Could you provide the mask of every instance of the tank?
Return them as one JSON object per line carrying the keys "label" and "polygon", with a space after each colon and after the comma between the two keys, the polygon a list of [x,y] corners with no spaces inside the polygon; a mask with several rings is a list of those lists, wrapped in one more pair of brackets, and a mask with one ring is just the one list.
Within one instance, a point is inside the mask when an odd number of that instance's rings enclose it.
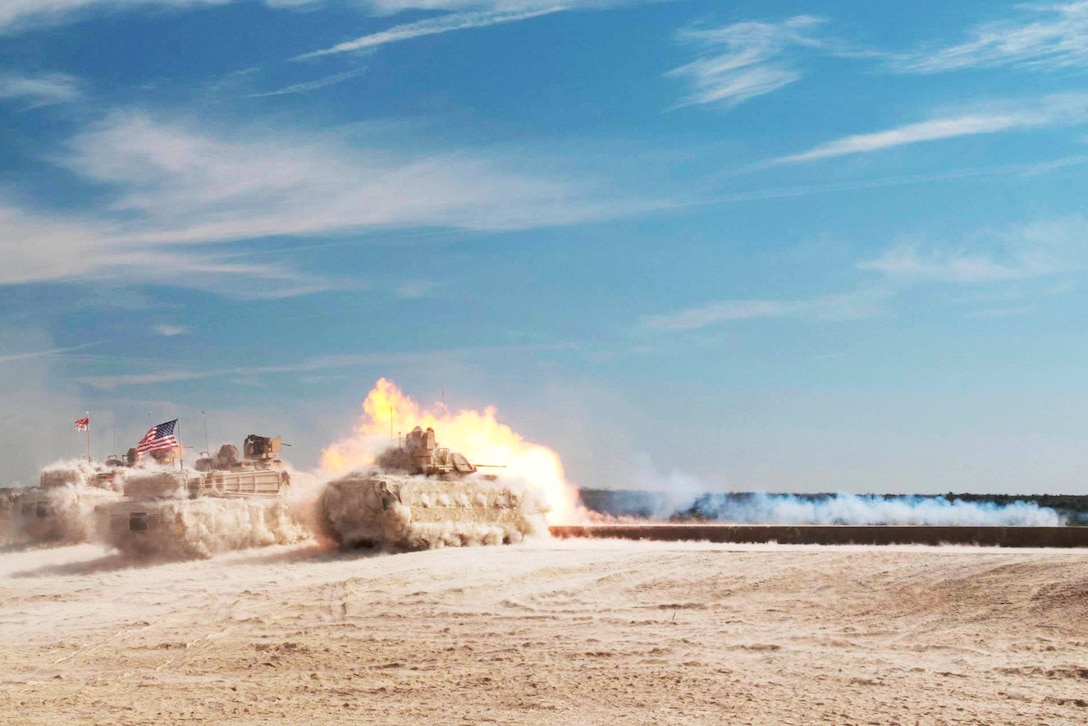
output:
{"label": "tank", "polygon": [[223,551],[263,545],[298,541],[309,536],[304,527],[293,517],[285,497],[291,480],[278,456],[282,439],[251,435],[245,439],[242,457],[234,445],[226,444],[213,456],[206,453],[197,460],[194,469],[160,468],[134,472],[125,479],[123,499],[96,508],[99,539],[126,555],[139,558],[176,559],[206,558]]}
{"label": "tank", "polygon": [[6,488],[0,496],[0,524],[3,539],[10,543],[39,544],[73,544],[91,541],[94,535],[93,510],[96,505],[120,499],[124,469],[109,461],[104,463],[84,460],[50,465],[42,470],[38,486]]}
{"label": "tank", "polygon": [[329,483],[322,493],[319,508],[326,535],[343,547],[366,547],[397,551],[417,550],[449,546],[516,543],[531,534],[546,533],[545,508],[533,494],[499,481],[497,476],[479,474],[478,468],[463,455],[438,446],[434,430],[416,427],[400,445],[391,447],[376,458],[376,468],[366,473],[354,472]]}
{"label": "tank", "polygon": [[20,509],[20,501],[24,488],[15,487],[0,488],[0,545],[9,545],[19,541],[19,533],[17,523],[17,519]]}

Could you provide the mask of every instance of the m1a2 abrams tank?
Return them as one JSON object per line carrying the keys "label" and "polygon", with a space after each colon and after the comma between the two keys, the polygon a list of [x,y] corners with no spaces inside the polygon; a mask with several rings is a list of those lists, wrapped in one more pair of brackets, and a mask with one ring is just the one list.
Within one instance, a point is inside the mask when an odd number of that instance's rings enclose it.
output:
{"label": "m1a2 abrams tank", "polygon": [[54,464],[42,469],[38,486],[10,488],[0,493],[0,524],[6,541],[30,544],[73,544],[90,541],[93,535],[93,509],[98,504],[119,499],[121,495],[121,484],[125,471],[119,460],[111,458],[104,463],[82,460]]}
{"label": "m1a2 abrams tank", "polygon": [[284,495],[290,484],[290,476],[277,456],[281,448],[281,439],[250,435],[245,439],[242,458],[233,444],[222,445],[215,456],[204,456],[196,462],[195,470],[164,468],[150,469],[132,474],[125,480],[124,497],[121,501],[96,508],[100,539],[129,556],[181,559],[208,557],[218,552],[276,543],[296,542],[309,536],[304,527],[292,517]]}
{"label": "m1a2 abrams tank", "polygon": [[20,510],[20,503],[24,487],[5,487],[0,489],[0,545],[7,545],[17,542],[19,538],[18,518]]}
{"label": "m1a2 abrams tank", "polygon": [[534,494],[504,485],[493,476],[478,474],[477,467],[461,454],[438,447],[433,429],[416,427],[401,445],[389,448],[376,459],[376,468],[367,473],[355,472],[329,483],[323,491],[319,505],[326,533],[341,546],[382,548],[388,550],[415,550],[451,546],[520,542],[526,535],[546,532],[545,509]]}

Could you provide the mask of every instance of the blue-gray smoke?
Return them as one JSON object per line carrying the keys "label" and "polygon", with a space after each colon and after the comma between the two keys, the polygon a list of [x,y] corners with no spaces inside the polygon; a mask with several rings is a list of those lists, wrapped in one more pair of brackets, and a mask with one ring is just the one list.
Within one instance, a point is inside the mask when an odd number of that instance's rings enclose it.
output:
{"label": "blue-gray smoke", "polygon": [[1018,501],[1004,505],[985,502],[969,502],[959,499],[948,500],[942,497],[860,495],[844,493],[821,497],[803,497],[787,494],[754,493],[741,495],[725,494],[705,494],[696,498],[689,509],[674,514],[731,523],[796,524],[907,525],[1058,526],[1064,524],[1063,517],[1053,509],[1042,507],[1033,502]]}

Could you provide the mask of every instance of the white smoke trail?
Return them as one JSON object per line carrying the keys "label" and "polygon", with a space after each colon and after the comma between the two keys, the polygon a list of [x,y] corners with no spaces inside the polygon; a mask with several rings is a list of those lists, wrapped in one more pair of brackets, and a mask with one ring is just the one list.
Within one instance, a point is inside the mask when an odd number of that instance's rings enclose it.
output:
{"label": "white smoke trail", "polygon": [[1059,526],[1066,523],[1064,517],[1053,509],[1027,501],[1017,501],[1007,505],[951,499],[941,496],[858,494],[849,493],[802,495],[755,492],[712,492],[721,485],[675,470],[666,475],[657,469],[648,456],[639,454],[633,457],[635,490],[597,490],[586,502],[598,505],[605,520],[692,518],[740,524],[802,524],[980,526]]}
{"label": "white smoke trail", "polygon": [[755,493],[742,495],[706,494],[696,500],[689,512],[698,516],[725,522],[752,524],[924,525],[953,526],[1059,526],[1065,522],[1055,510],[1039,506],[1033,502],[1018,501],[1005,505],[983,502],[969,502],[959,499],[949,500],[942,497],[860,495],[841,493],[828,497],[809,498],[786,494]]}

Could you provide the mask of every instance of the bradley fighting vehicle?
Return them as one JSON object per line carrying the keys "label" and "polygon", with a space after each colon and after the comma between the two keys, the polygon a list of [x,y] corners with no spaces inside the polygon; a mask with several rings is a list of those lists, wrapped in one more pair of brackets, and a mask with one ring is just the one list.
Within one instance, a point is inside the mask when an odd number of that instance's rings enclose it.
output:
{"label": "bradley fighting vehicle", "polygon": [[367,473],[355,472],[329,483],[323,492],[319,506],[327,535],[343,546],[409,550],[476,544],[498,544],[518,542],[526,535],[546,531],[544,508],[532,493],[502,485],[495,476],[478,474],[478,468],[462,454],[438,447],[433,429],[422,430],[418,425],[405,439],[403,444],[389,448],[376,459],[376,467]]}
{"label": "bradley fighting vehicle", "polygon": [[290,483],[290,477],[278,457],[282,444],[281,439],[250,435],[245,439],[241,458],[236,447],[230,444],[222,445],[214,457],[206,454],[195,463],[195,470],[166,468],[150,469],[131,474],[125,479],[123,500],[96,507],[99,538],[127,555],[178,558],[207,557],[217,552],[283,541],[282,532],[298,533],[288,538],[291,542],[305,537],[301,525],[293,521],[282,497]]}
{"label": "bradley fighting vehicle", "polygon": [[43,543],[77,543],[89,541],[93,536],[92,511],[96,504],[119,499],[126,468],[122,459],[112,456],[102,463],[85,460],[54,464],[42,469],[38,486],[0,489],[0,537],[6,541],[36,544]]}

